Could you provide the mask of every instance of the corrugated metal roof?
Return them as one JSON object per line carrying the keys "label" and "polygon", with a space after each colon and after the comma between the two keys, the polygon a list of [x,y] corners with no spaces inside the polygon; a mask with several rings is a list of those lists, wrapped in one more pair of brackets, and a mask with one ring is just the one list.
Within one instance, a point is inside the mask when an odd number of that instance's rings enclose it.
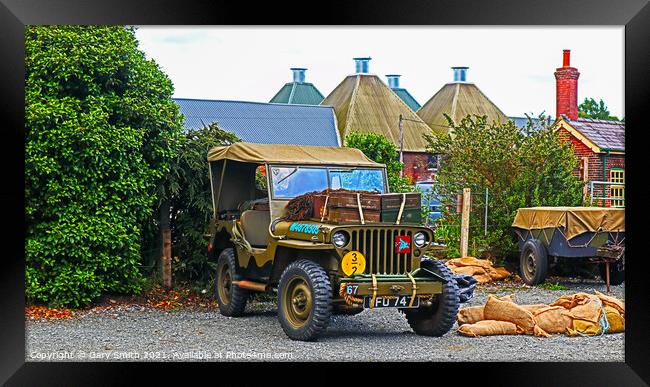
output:
{"label": "corrugated metal roof", "polygon": [[316,87],[311,83],[290,82],[285,84],[270,101],[272,103],[297,104],[308,105],[318,105],[323,101],[324,97]]}
{"label": "corrugated metal roof", "polygon": [[438,132],[448,132],[448,123],[443,114],[448,114],[456,124],[467,115],[477,115],[481,116],[486,115],[489,122],[495,121],[503,123],[507,122],[508,118],[498,107],[485,96],[477,86],[472,83],[460,82],[446,84],[428,101],[418,110],[417,114],[434,130]]}
{"label": "corrugated metal roof", "polygon": [[420,109],[421,106],[409,92],[404,88],[391,88],[409,107],[415,112]]}
{"label": "corrugated metal roof", "polygon": [[343,140],[348,133],[353,131],[378,133],[383,135],[399,147],[399,116],[400,114],[406,119],[403,123],[404,133],[404,151],[425,152],[427,144],[422,135],[432,133],[430,129],[415,113],[409,106],[375,75],[369,74],[355,74],[346,77],[325,99],[320,105],[330,105],[334,107],[337,119],[339,131]]}
{"label": "corrugated metal roof", "polygon": [[595,144],[602,149],[620,150],[625,151],[625,123],[621,121],[615,121],[595,119],[580,118],[575,121],[569,120],[565,115],[561,116],[572,126]]}
{"label": "corrugated metal roof", "polygon": [[223,129],[233,133],[246,142],[269,144],[288,144],[330,146],[340,146],[334,112],[332,106],[291,105],[241,101],[188,99],[182,98],[174,98],[185,118],[184,125],[186,129],[203,127],[203,125],[215,122]]}

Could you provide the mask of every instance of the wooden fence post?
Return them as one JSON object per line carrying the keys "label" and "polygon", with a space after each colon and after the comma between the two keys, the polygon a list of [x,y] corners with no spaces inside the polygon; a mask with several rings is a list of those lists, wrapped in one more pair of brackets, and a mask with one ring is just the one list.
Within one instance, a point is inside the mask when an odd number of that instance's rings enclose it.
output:
{"label": "wooden fence post", "polygon": [[172,262],[171,256],[172,254],[171,249],[172,245],[171,236],[171,229],[165,229],[162,234],[163,236],[163,254],[161,258],[162,260],[162,278],[163,286],[167,289],[171,289],[172,285],[171,260]]}
{"label": "wooden fence post", "polygon": [[461,228],[460,245],[461,253],[461,257],[466,257],[468,253],[468,245],[469,223],[471,200],[471,188],[464,188],[463,191],[462,209]]}

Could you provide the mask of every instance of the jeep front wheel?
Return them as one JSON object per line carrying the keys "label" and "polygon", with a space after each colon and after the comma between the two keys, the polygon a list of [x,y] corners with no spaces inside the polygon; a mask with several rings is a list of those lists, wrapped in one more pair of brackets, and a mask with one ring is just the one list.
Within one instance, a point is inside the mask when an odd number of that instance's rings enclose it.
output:
{"label": "jeep front wheel", "polygon": [[442,277],[445,281],[442,285],[442,293],[434,297],[431,307],[420,307],[416,309],[403,309],[408,322],[415,333],[419,335],[432,336],[442,336],[450,330],[455,322],[459,307],[459,292],[457,283],[448,267],[442,262],[424,258],[421,262],[421,268],[429,270]]}
{"label": "jeep front wheel", "polygon": [[316,339],[327,327],[330,321],[331,311],[332,288],[326,272],[319,264],[306,260],[299,260],[290,264],[284,271],[280,279],[278,289],[278,316],[280,324],[287,336],[294,340],[307,341]]}
{"label": "jeep front wheel", "polygon": [[215,280],[215,294],[221,314],[225,316],[237,317],[243,315],[250,292],[233,284],[235,273],[235,265],[237,264],[234,250],[230,247],[221,252],[218,259],[217,266],[217,274]]}

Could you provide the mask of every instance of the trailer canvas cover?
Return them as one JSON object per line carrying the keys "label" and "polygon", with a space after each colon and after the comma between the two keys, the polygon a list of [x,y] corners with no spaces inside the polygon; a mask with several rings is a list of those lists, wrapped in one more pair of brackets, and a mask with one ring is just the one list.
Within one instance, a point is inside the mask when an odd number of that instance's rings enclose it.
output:
{"label": "trailer canvas cover", "polygon": [[529,230],[536,229],[563,227],[567,240],[586,232],[625,232],[625,210],[620,208],[578,207],[532,207],[518,209],[512,226],[517,228]]}

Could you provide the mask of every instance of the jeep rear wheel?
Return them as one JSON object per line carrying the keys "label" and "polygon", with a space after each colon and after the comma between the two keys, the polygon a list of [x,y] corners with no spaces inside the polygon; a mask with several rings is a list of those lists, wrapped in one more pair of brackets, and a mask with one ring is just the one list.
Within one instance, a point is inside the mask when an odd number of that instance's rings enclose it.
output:
{"label": "jeep rear wheel", "polygon": [[422,307],[415,309],[403,309],[408,322],[415,333],[419,335],[434,336],[442,336],[450,330],[455,322],[459,307],[459,292],[457,283],[448,267],[442,262],[424,258],[421,262],[421,267],[437,274],[442,277],[445,281],[442,286],[442,293],[433,298],[431,307]]}
{"label": "jeep rear wheel", "polygon": [[217,274],[215,280],[215,296],[217,300],[221,314],[225,316],[237,317],[243,315],[248,297],[250,293],[248,290],[240,288],[233,284],[235,276],[235,265],[237,264],[233,248],[227,248],[221,252],[218,259],[217,266]]}
{"label": "jeep rear wheel", "polygon": [[325,270],[319,265],[313,262],[305,260],[299,260],[287,266],[280,279],[278,289],[278,319],[284,331],[291,339],[305,341],[316,339],[327,327],[330,321],[332,292],[330,281]]}

